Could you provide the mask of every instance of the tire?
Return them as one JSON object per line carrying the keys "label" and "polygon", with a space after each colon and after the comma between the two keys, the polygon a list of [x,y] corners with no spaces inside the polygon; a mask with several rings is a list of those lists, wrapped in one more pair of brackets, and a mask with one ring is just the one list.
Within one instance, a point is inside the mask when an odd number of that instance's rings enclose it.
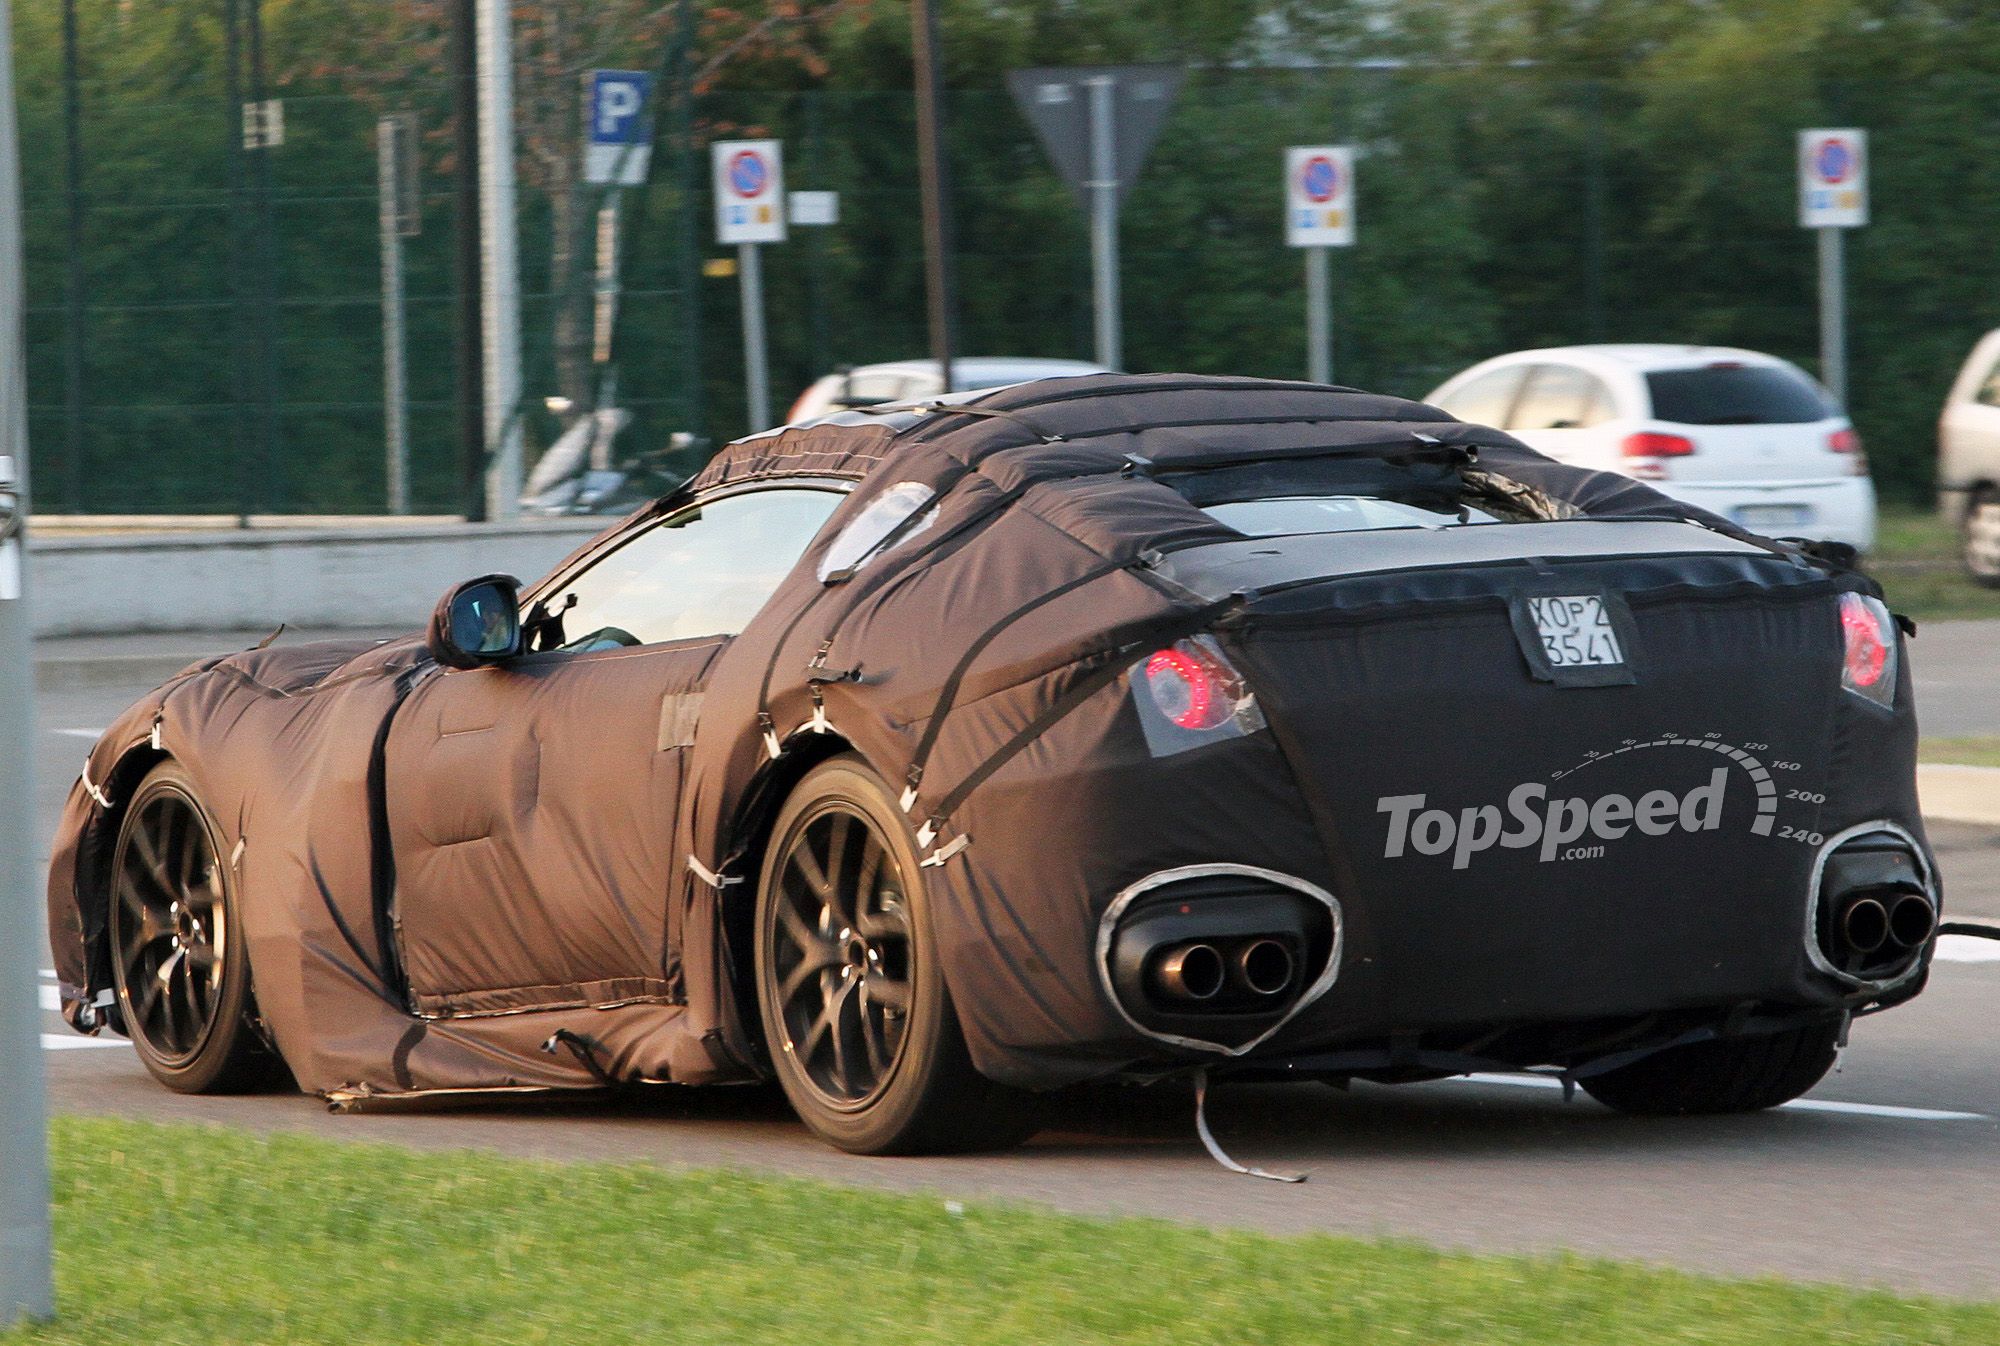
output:
{"label": "tire", "polygon": [[235,880],[224,862],[220,835],[186,772],[171,760],[154,768],[141,782],[122,818],[113,858],[108,934],[118,1012],[143,1064],[160,1083],[177,1092],[192,1094],[239,1093],[267,1087],[285,1079],[283,1063],[266,1047],[254,1023],[255,1006],[246,941],[241,934]]}
{"label": "tire", "polygon": [[858,758],[843,755],[818,766],[799,783],[778,816],[761,867],[756,916],[757,1002],[773,1071],[798,1116],[823,1140],[850,1153],[877,1155],[958,1152],[1011,1147],[1034,1131],[1028,1096],[986,1080],[972,1065],[939,964],[936,933],[914,838],[890,791]]}
{"label": "tire", "polygon": [[2000,588],[2000,491],[1988,486],[1975,492],[1969,503],[1962,531],[1961,559],[1965,572],[1973,582],[1987,588]]}
{"label": "tire", "polygon": [[1799,1097],[1820,1081],[1835,1062],[1839,1026],[1829,1024],[1746,1038],[1714,1040],[1667,1049],[1628,1065],[1579,1081],[1588,1094],[1615,1110],[1633,1115],[1660,1116],[1742,1113],[1772,1108]]}

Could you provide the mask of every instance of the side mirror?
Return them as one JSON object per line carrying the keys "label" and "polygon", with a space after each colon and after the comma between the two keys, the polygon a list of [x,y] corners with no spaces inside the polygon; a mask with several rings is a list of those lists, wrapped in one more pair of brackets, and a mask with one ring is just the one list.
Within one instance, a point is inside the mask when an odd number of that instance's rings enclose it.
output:
{"label": "side mirror", "polygon": [[522,653],[524,646],[518,607],[519,581],[512,576],[496,574],[465,581],[449,590],[434,610],[427,634],[426,647],[438,663],[451,668],[466,669],[506,662]]}

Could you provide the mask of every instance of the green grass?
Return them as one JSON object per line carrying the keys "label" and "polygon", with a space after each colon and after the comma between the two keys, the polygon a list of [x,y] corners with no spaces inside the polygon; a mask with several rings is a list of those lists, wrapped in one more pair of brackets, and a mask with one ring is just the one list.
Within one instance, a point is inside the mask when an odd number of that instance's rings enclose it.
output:
{"label": "green grass", "polygon": [[1924,737],[1919,741],[1919,761],[1931,763],[2000,767],[2000,735],[1956,737]]}
{"label": "green grass", "polygon": [[1965,576],[1959,562],[1957,534],[1935,511],[1908,506],[1884,506],[1880,513],[1877,548],[1867,561],[1872,574],[1882,583],[1892,607],[1919,621],[1971,618],[2000,618],[2000,590],[1983,589]]}
{"label": "green grass", "polygon": [[644,1166],[564,1165],[129,1122],[62,1118],[54,1123],[60,1320],[0,1336],[3,1346],[117,1343],[563,1343],[1190,1343],[1562,1343],[1754,1343],[1758,1346],[2000,1343],[2000,1309],[1764,1280],[1733,1282],[1585,1259],[1453,1256],[1406,1244],[1216,1232],[1149,1221],[1097,1221],[977,1203],[956,1212],[938,1200],[723,1172],[678,1172]]}

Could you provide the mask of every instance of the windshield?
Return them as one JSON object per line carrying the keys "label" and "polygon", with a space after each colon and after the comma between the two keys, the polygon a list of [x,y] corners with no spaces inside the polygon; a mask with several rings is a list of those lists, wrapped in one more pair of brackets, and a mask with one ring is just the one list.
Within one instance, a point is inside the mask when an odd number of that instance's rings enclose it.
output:
{"label": "windshield", "polygon": [[1839,413],[1826,394],[1801,373],[1786,367],[1726,365],[1656,372],[1646,376],[1655,419],[1689,425],[1795,424],[1822,421]]}
{"label": "windshield", "polygon": [[1358,496],[1298,496],[1220,503],[1204,507],[1205,514],[1241,534],[1254,537],[1403,528],[1435,528],[1497,521],[1493,515],[1471,508],[1445,512],[1403,503]]}

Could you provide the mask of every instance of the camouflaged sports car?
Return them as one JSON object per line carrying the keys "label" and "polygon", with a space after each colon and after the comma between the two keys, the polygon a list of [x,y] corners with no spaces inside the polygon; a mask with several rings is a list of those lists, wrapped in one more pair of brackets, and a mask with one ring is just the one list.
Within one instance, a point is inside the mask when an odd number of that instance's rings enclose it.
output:
{"label": "camouflaged sports car", "polygon": [[196,664],[129,710],[97,745],[69,801],[50,881],[51,936],[72,1024],[127,1033],[157,1077],[178,1090],[240,1089],[279,1070],[344,1107],[396,1096],[777,1079],[809,1126],[840,1147],[881,1153],[1008,1143],[1032,1128],[1031,1094],[1094,1078],[1203,1070],[1400,1081],[1475,1070],[1554,1068],[1613,1106],[1645,1113],[1756,1109],[1794,1097],[1821,1077],[1851,1017],[1910,998],[1924,981],[1940,896],[1914,799],[1914,715],[1898,623],[1838,550],[1763,540],[1621,476],[1569,468],[1425,405],[1326,386],[1213,377],[1100,375],[1041,381],[940,404],[852,412],[746,439],[528,587],[489,575],[446,594],[426,636],[266,647]]}

